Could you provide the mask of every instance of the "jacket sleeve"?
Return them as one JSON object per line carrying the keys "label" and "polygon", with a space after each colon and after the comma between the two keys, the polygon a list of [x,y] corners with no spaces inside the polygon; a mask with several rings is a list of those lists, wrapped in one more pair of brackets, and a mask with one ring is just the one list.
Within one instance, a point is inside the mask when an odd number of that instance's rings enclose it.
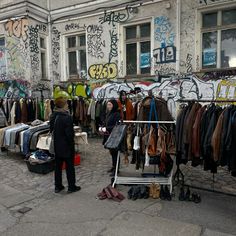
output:
{"label": "jacket sleeve", "polygon": [[74,135],[73,122],[71,116],[67,116],[69,117],[66,117],[64,126],[65,128],[65,134],[67,138],[67,139],[70,143],[74,145]]}

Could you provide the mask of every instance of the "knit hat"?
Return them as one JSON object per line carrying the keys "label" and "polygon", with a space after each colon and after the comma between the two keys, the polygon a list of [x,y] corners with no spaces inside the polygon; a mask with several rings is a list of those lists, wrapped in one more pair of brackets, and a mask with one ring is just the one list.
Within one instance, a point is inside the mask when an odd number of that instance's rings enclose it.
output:
{"label": "knit hat", "polygon": [[67,103],[67,99],[63,97],[59,97],[55,99],[55,106],[58,108],[64,108],[65,107]]}

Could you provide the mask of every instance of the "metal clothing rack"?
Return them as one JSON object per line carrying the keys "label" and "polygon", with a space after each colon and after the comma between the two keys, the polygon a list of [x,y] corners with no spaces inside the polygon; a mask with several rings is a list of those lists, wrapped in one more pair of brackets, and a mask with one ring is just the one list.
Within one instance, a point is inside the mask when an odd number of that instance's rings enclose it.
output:
{"label": "metal clothing rack", "polygon": [[[180,163],[179,165],[177,161],[176,166],[177,164],[177,169],[175,174],[174,175],[174,180],[176,180],[175,186],[176,184],[177,186],[180,182],[180,178],[182,181],[182,185],[193,188],[210,192],[213,192],[221,194],[228,195],[236,197],[236,195],[235,194],[231,194],[215,190],[214,187],[215,179],[215,175],[213,172],[212,180],[212,184],[213,188],[212,189],[201,187],[193,186],[185,184],[184,179],[184,175],[180,168]],[[201,103],[236,103],[236,99],[221,100],[213,99],[198,99],[200,100],[192,99],[180,99],[176,101],[182,103],[198,102]]]}
{"label": "metal clothing rack", "polygon": [[[157,183],[161,185],[169,185],[170,187],[170,193],[172,193],[173,185],[172,187],[173,168],[172,169],[170,174],[169,177],[164,177],[160,176],[154,177],[124,177],[118,176],[118,172],[120,157],[120,151],[118,151],[116,167],[114,179],[114,181],[112,185],[113,187],[117,184],[123,185],[128,184],[134,185],[139,184],[144,185],[153,183]],[[145,124],[150,124],[148,123],[157,124],[174,124],[177,122],[173,121],[138,121],[126,120],[121,122],[124,122],[122,123]]]}

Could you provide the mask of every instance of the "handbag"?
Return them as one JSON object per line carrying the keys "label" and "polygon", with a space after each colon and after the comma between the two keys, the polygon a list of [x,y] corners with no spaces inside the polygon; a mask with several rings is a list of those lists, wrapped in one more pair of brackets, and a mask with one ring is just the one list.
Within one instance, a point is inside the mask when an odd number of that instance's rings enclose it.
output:
{"label": "handbag", "polygon": [[46,135],[40,136],[39,140],[38,140],[36,148],[43,150],[49,150],[50,147],[51,137],[49,134],[49,133]]}
{"label": "handbag", "polygon": [[139,124],[137,127],[137,132],[135,137],[134,140],[133,150],[139,150],[140,148],[140,143],[139,128]]}
{"label": "handbag", "polygon": [[116,125],[112,130],[112,131],[104,145],[105,148],[110,149],[119,149],[121,142],[122,142],[125,135],[127,126],[124,124],[118,124],[120,125]]}

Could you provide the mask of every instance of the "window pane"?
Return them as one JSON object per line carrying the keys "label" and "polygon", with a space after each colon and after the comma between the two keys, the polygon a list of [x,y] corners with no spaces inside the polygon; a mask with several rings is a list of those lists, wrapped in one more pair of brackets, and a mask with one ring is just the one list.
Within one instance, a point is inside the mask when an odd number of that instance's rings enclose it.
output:
{"label": "window pane", "polygon": [[140,62],[141,74],[149,74],[150,72],[150,41],[146,42],[142,42],[140,43],[141,49]]}
{"label": "window pane", "polygon": [[231,30],[226,30],[222,31],[221,44],[221,67],[236,67],[236,29],[229,29]]}
{"label": "window pane", "polygon": [[73,75],[77,74],[77,63],[76,56],[76,52],[70,52],[68,53],[69,61],[69,75]]}
{"label": "window pane", "polygon": [[136,28],[138,27],[134,26],[131,26],[133,27],[127,27],[126,30],[126,39],[132,39],[136,38]]}
{"label": "window pane", "polygon": [[45,53],[41,52],[41,68],[42,78],[46,78],[46,57]]}
{"label": "window pane", "polygon": [[86,42],[85,35],[83,35],[79,37],[80,39],[80,46],[85,46],[86,44]]}
{"label": "window pane", "polygon": [[141,38],[142,37],[150,37],[150,24],[149,23],[147,24],[140,25]]}
{"label": "window pane", "polygon": [[5,46],[5,39],[4,38],[0,38],[0,46]]}
{"label": "window pane", "polygon": [[84,50],[80,50],[80,66],[81,72],[82,70],[85,74],[87,69],[86,62],[86,51]]}
{"label": "window pane", "polygon": [[236,9],[232,9],[234,10],[227,10],[222,12],[222,24],[225,25],[232,24],[236,23]]}
{"label": "window pane", "polygon": [[203,40],[202,57],[202,67],[205,68],[215,68],[217,63],[217,32],[208,32],[210,33],[205,33],[204,32],[202,42]]}
{"label": "window pane", "polygon": [[137,74],[137,48],[136,43],[132,44],[127,44],[126,47],[126,67],[127,75]]}
{"label": "window pane", "polygon": [[44,48],[46,48],[45,45],[45,39],[44,38],[40,38],[40,48],[46,49]]}
{"label": "window pane", "polygon": [[68,48],[71,48],[76,47],[76,37],[75,36],[73,37],[69,37],[68,40]]}
{"label": "window pane", "polygon": [[217,13],[206,13],[208,14],[203,14],[203,27],[205,28],[217,26]]}

